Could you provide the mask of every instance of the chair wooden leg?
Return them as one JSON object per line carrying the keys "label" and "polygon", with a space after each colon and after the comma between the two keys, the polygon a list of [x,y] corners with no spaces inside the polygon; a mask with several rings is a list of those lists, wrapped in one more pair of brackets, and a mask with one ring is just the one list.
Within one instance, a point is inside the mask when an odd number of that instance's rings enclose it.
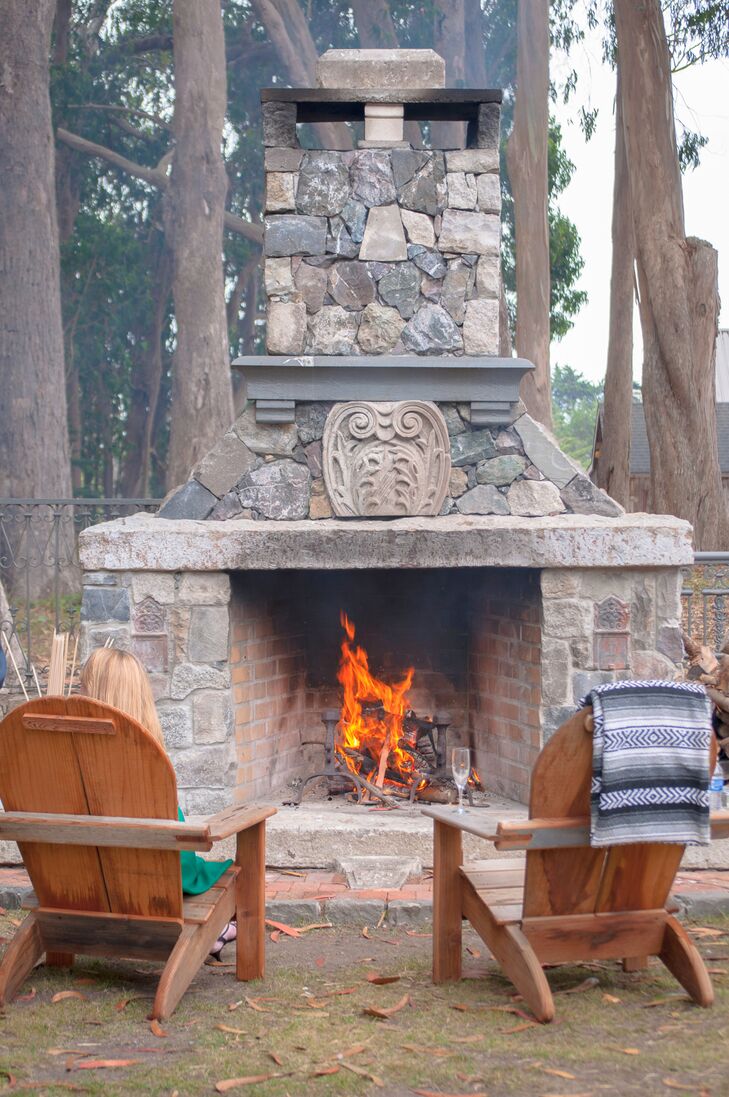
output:
{"label": "chair wooden leg", "polygon": [[435,821],[434,834],[433,917],[433,963],[432,976],[434,984],[459,980],[462,972],[462,920],[460,867],[462,863],[462,845],[461,830]]}
{"label": "chair wooden leg", "polygon": [[264,977],[265,964],[265,820],[240,832],[237,836],[236,864],[240,869],[237,879],[236,896],[237,937],[236,944],[236,977],[240,982]]}
{"label": "chair wooden leg", "polygon": [[714,994],[710,978],[702,958],[686,932],[675,918],[669,917],[666,922],[662,949],[659,955],[662,961],[695,1002],[703,1007],[708,1007],[713,1004]]}
{"label": "chair wooden leg", "polygon": [[171,1015],[215,943],[219,935],[232,916],[234,903],[232,886],[221,897],[209,919],[204,924],[186,923],[166,963],[160,979],[150,1017],[160,1021]]}
{"label": "chair wooden leg", "polygon": [[69,968],[73,967],[74,961],[74,954],[62,952],[47,952],[45,958],[45,965],[49,967]]}
{"label": "chair wooden leg", "polygon": [[43,954],[43,947],[35,912],[31,912],[22,923],[9,945],[0,966],[0,1008],[11,1000]]}
{"label": "chair wooden leg", "polygon": [[499,925],[468,881],[463,881],[463,913],[484,941],[492,954],[539,1021],[545,1023],[553,1019],[555,1011],[552,993],[541,965],[531,945],[518,925]]}
{"label": "chair wooden leg", "polygon": [[627,973],[643,970],[648,967],[648,956],[632,956],[630,957],[624,957],[622,963],[623,971]]}

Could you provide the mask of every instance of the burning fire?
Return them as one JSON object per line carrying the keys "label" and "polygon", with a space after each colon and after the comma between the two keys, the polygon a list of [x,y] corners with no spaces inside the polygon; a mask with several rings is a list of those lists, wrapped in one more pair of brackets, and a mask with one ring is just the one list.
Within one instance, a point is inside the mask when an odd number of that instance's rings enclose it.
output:
{"label": "burning fire", "polygon": [[362,768],[362,756],[370,756],[377,765],[377,772],[368,778],[380,788],[396,774],[402,784],[410,785],[415,765],[412,756],[401,748],[400,741],[404,734],[403,721],[409,706],[407,695],[413,680],[414,668],[409,668],[401,681],[389,685],[375,677],[369,669],[367,651],[354,643],[355,626],[342,610],[340,618],[346,636],[341,646],[341,657],[337,678],[343,687],[344,693],[340,722],[340,738],[337,749],[349,769],[358,774]]}

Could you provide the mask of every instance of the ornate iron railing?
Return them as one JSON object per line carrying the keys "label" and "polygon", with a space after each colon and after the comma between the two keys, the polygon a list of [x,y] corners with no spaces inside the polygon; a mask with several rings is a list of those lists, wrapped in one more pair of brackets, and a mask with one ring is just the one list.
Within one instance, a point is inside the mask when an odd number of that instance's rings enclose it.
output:
{"label": "ornate iron railing", "polygon": [[690,636],[715,650],[721,648],[729,626],[729,552],[696,552],[693,567],[684,569],[684,582],[682,593],[683,627]]}
{"label": "ornate iron railing", "polygon": [[[80,605],[80,568],[78,558],[78,534],[88,526],[141,511],[150,511],[159,507],[160,499],[36,499],[0,498],[0,578],[7,600],[0,598],[0,628],[12,648],[26,687],[33,684],[34,668],[40,674],[46,654],[44,639],[52,630],[71,629],[77,625]],[[9,669],[10,685],[15,674]]]}

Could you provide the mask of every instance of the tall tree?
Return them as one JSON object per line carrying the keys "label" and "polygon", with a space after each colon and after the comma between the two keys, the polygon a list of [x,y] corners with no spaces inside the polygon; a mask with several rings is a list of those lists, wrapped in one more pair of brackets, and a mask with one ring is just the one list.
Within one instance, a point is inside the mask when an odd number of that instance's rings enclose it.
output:
{"label": "tall tree", "polygon": [[597,478],[598,484],[627,509],[630,503],[630,442],[633,365],[634,256],[635,252],[632,207],[624,138],[622,84],[619,64],[617,74],[615,160],[612,215],[612,264],[611,268],[609,332],[603,408],[603,438]]}
{"label": "tall tree", "polygon": [[234,414],[230,373],[227,324],[222,264],[223,223],[227,182],[221,149],[226,103],[225,44],[220,0],[175,0],[173,11],[173,36],[175,83],[174,131],[175,147],[170,180],[166,196],[165,225],[173,256],[173,288],[177,333],[173,372],[170,444],[168,459],[168,482],[170,486],[186,479],[192,465],[207,451],[231,423]]}
{"label": "tall tree", "polygon": [[644,351],[643,396],[651,462],[651,502],[653,511],[671,513],[691,521],[698,549],[722,550],[729,544],[729,525],[722,491],[716,428],[714,361],[718,313],[717,252],[705,241],[686,237],[679,163],[676,145],[669,53],[660,0],[613,0],[622,86],[623,124],[633,217]]}
{"label": "tall tree", "polygon": [[[465,17],[464,0],[434,0],[433,5],[434,22],[433,48],[444,58],[446,65],[446,87],[463,87],[465,83],[465,66],[466,60],[465,37]],[[465,144],[465,123],[456,121],[431,122],[431,134],[434,147],[447,148],[458,148]]]}
{"label": "tall tree", "polygon": [[519,0],[517,26],[517,83],[513,127],[507,146],[507,165],[514,202],[516,269],[516,354],[533,362],[536,368],[522,384],[522,397],[530,414],[545,425],[552,425],[549,368],[550,317],[550,262],[547,212],[548,192],[549,86],[549,0]]}
{"label": "tall tree", "polygon": [[0,426],[0,496],[69,497],[71,490],[60,295],[59,248],[54,186],[54,152],[49,93],[49,55],[55,0],[40,0],[30,5],[22,0],[7,0],[2,4],[0,38],[0,300],[4,317],[0,325],[0,382],[3,392]]}

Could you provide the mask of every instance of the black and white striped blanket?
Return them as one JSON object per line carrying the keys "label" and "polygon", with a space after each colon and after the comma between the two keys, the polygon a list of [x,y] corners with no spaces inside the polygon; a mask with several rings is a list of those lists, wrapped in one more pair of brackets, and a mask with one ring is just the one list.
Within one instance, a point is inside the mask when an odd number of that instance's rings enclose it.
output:
{"label": "black and white striped blanket", "polygon": [[621,681],[596,687],[581,703],[593,706],[594,719],[592,784],[591,789],[591,845],[598,847],[639,842],[709,844],[709,762],[712,731],[710,702],[702,685],[661,681]]}

